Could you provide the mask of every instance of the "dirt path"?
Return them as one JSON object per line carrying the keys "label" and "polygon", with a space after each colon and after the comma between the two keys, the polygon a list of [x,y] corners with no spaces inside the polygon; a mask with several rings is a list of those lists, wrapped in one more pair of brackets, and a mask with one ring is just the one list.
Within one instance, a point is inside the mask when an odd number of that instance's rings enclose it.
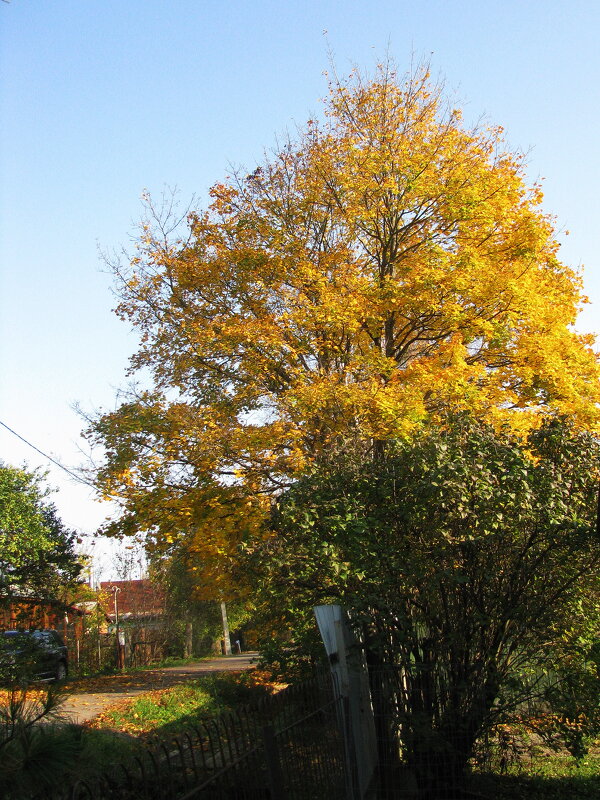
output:
{"label": "dirt path", "polygon": [[65,688],[69,696],[61,709],[70,721],[80,724],[124,700],[129,699],[148,691],[166,688],[190,681],[202,676],[216,672],[246,670],[252,668],[257,658],[258,653],[245,653],[245,654],[211,659],[180,666],[149,670],[132,673],[86,678],[67,682]]}

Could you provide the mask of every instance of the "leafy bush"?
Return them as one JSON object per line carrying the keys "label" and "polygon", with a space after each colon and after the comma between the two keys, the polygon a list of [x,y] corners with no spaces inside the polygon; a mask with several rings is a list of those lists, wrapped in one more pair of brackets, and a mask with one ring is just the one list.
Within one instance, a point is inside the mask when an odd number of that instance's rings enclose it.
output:
{"label": "leafy bush", "polygon": [[[578,652],[598,631],[600,616],[587,608],[587,598],[599,596],[600,543],[595,529],[600,443],[591,435],[576,429],[568,421],[552,420],[531,433],[526,442],[505,428],[498,430],[465,414],[450,416],[445,426],[429,427],[409,441],[382,442],[378,456],[359,444],[322,461],[281,496],[271,524],[276,533],[247,554],[255,566],[265,601],[305,630],[313,605],[336,602],[348,607],[363,643],[372,678],[387,664],[403,677],[373,696],[377,722],[394,710],[388,729],[378,731],[388,753],[399,752],[393,737],[399,732],[402,753],[423,787],[460,783],[478,737],[527,702],[551,702],[566,719],[592,720],[598,683]],[[568,729],[567,744],[579,759],[586,750],[581,727]],[[560,675],[554,697],[545,696],[538,675]]]}

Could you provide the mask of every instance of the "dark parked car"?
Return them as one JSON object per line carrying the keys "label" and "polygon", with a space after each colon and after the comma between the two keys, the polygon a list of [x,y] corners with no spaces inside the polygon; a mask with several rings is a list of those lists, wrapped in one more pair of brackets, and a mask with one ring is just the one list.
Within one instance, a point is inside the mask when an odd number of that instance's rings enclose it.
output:
{"label": "dark parked car", "polygon": [[56,630],[46,630],[22,631],[11,630],[4,631],[0,639],[0,665],[12,673],[18,672],[38,680],[62,680],[66,678],[68,673],[68,660],[67,647]]}

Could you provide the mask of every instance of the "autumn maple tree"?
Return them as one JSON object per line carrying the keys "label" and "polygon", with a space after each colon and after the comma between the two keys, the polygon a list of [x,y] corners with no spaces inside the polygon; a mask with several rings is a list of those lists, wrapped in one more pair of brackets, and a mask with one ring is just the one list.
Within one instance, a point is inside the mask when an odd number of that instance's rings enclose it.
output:
{"label": "autumn maple tree", "polygon": [[122,501],[124,514],[112,527],[113,532],[147,531],[149,545],[164,551],[181,531],[206,570],[217,576],[241,539],[259,536],[267,497],[285,487],[334,442],[353,436],[380,448],[385,441],[409,437],[427,422],[440,423],[448,409],[465,410],[497,426],[506,425],[523,435],[547,416],[567,415],[583,428],[598,424],[598,364],[591,338],[577,334],[573,327],[583,298],[580,275],[560,262],[551,218],[543,211],[540,185],[526,183],[524,156],[506,149],[501,127],[467,126],[423,68],[402,80],[386,65],[369,81],[354,74],[345,82],[333,81],[322,119],[309,120],[303,130],[270,154],[249,174],[237,174],[211,188],[212,205],[181,220],[150,205],[135,252],[128,264],[113,264],[120,301],[116,312],[139,331],[142,341],[130,368],[150,377],[150,388],[130,394],[114,412],[102,414],[91,423],[90,439],[104,447],[106,456],[95,477],[101,491]]}

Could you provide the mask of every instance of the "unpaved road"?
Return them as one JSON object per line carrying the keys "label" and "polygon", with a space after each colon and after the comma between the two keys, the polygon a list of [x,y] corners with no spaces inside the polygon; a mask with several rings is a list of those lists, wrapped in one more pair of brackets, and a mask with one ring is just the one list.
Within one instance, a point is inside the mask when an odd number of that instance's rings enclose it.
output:
{"label": "unpaved road", "polygon": [[61,709],[71,722],[80,724],[91,719],[112,706],[118,705],[122,701],[135,697],[145,692],[166,688],[190,681],[202,676],[217,672],[246,670],[254,667],[258,653],[245,653],[241,655],[229,656],[200,661],[185,665],[137,672],[70,681],[64,686],[69,696]]}

